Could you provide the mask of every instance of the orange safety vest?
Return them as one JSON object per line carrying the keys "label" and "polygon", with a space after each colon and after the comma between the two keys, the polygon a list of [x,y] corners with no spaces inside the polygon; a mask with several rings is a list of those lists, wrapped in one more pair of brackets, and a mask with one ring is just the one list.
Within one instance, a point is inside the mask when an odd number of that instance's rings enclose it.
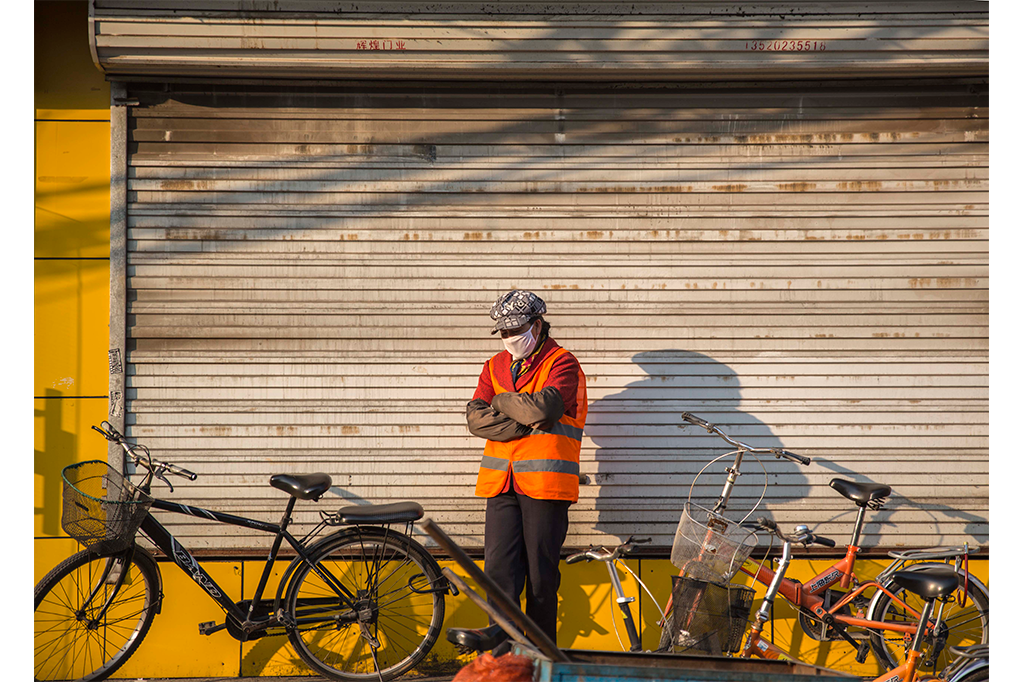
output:
{"label": "orange safety vest", "polygon": [[[549,432],[536,429],[525,437],[508,442],[487,441],[479,470],[475,494],[480,497],[494,497],[503,491],[510,465],[516,484],[529,497],[537,499],[578,501],[581,441],[587,413],[587,398],[584,372],[580,368],[577,398],[577,415],[574,419],[565,413]],[[533,393],[543,389],[555,360],[568,351],[559,347],[547,357],[527,385],[520,389],[519,393]],[[495,394],[506,392],[495,376],[492,357],[488,365]]]}

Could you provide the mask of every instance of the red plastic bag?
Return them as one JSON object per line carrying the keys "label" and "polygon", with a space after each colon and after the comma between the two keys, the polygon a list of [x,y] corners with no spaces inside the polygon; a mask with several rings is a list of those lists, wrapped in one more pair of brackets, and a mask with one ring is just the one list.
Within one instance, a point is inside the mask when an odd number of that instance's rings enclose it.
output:
{"label": "red plastic bag", "polygon": [[452,682],[533,682],[533,662],[529,657],[510,654],[506,654],[496,658],[489,653],[484,653],[469,664],[463,667],[454,678]]}

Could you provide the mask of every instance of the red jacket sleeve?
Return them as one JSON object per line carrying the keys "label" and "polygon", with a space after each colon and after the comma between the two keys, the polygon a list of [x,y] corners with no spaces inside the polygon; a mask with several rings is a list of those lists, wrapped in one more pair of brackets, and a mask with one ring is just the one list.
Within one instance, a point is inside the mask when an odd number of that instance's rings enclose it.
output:
{"label": "red jacket sleeve", "polygon": [[484,363],[481,375],[480,375],[477,388],[472,399],[480,399],[490,404],[495,394],[491,380],[488,361]]}
{"label": "red jacket sleeve", "polygon": [[580,367],[578,361],[569,353],[564,353],[554,362],[544,387],[552,386],[556,388],[562,397],[565,414],[572,418],[577,418],[577,399],[579,384],[579,373]]}

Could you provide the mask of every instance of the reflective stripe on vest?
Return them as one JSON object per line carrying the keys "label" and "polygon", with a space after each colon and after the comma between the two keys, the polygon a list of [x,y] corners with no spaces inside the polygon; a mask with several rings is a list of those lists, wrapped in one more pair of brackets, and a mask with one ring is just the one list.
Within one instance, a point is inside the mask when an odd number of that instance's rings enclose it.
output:
{"label": "reflective stripe on vest", "polygon": [[[548,431],[535,429],[525,437],[506,443],[488,440],[479,470],[476,491],[476,496],[493,497],[503,490],[510,466],[516,483],[523,492],[532,498],[577,501],[579,482],[579,457],[587,409],[585,377],[580,368],[577,398],[577,417],[573,418],[565,415]],[[543,389],[554,362],[568,350],[558,348],[548,356],[528,384],[520,389],[519,393],[533,393]],[[494,394],[507,392],[495,378],[492,358],[489,365]]]}

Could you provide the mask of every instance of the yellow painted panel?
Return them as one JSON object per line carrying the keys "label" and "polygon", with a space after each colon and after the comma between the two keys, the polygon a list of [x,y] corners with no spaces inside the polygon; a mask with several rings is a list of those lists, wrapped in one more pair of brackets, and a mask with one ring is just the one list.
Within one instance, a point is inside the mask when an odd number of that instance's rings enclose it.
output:
{"label": "yellow painted panel", "polygon": [[76,541],[66,538],[49,538],[35,539],[34,544],[34,585],[39,583],[46,574],[64,560],[76,553],[82,548]]}
{"label": "yellow painted panel", "polygon": [[109,301],[109,263],[104,260],[36,260],[35,265],[35,369],[34,396],[51,398],[107,395],[109,370],[107,349],[109,345],[108,317]]}
{"label": "yellow painted panel", "polygon": [[[121,677],[207,676],[211,677],[311,675],[283,635],[240,644],[223,631],[206,638],[198,634],[197,623],[204,621],[223,621],[223,612],[205,596],[197,585],[172,565],[161,561],[165,595],[164,612],[158,616],[150,634]],[[562,584],[560,589],[558,645],[562,648],[620,651],[612,626],[611,590],[605,566],[594,564],[562,565]],[[804,635],[796,620],[795,612],[779,600],[772,625],[775,642],[804,661],[859,674],[878,674],[871,658],[863,666],[854,663],[852,648],[840,643],[819,643]],[[431,675],[452,674],[474,657],[460,656],[444,637],[449,627],[484,627],[488,616],[464,595],[446,597],[446,615],[440,639],[417,672]],[[672,577],[679,571],[667,560],[629,561],[630,568],[641,576],[662,607],[668,599]],[[69,540],[36,540],[36,565],[37,581],[51,567],[77,549]],[[645,594],[639,608],[632,603],[634,617],[641,623],[644,649],[655,649],[660,635],[660,612]],[[243,593],[243,567],[235,562],[204,564],[220,585],[237,600]],[[805,581],[833,562],[821,560],[811,561],[795,560],[789,576]],[[251,598],[264,563],[255,561],[244,563],[244,595]],[[288,562],[277,562],[264,595],[272,598]],[[888,561],[864,561],[858,563],[865,576],[877,574]],[[971,564],[972,573],[988,584],[988,562],[978,560]],[[484,594],[456,563],[444,560],[441,567],[448,567],[465,580],[479,594]],[[619,571],[627,596],[638,596],[638,587],[633,577]],[[623,643],[628,641],[616,610],[614,617]],[[756,585],[755,610],[764,592],[764,586]],[[735,581],[745,584],[750,580],[741,574]],[[236,670],[241,655],[241,671]]]}
{"label": "yellow painted panel", "polygon": [[[108,401],[105,397],[84,399],[62,398],[60,390],[46,389],[42,395],[53,394],[50,398],[37,398],[34,402],[34,438],[35,442],[34,463],[34,536],[38,538],[65,535],[60,527],[62,491],[61,471],[67,465],[82,461],[107,458],[107,443],[100,435],[91,430],[90,425],[97,424],[107,418]],[[36,542],[37,552],[45,547],[53,547],[54,543]],[[73,549],[59,558],[64,559],[77,549]],[[37,553],[37,570],[41,558]]]}
{"label": "yellow painted panel", "polygon": [[[224,622],[224,613],[220,606],[205,594],[204,590],[173,563],[160,562],[165,597],[161,613],[157,615],[149,633],[137,652],[114,677],[131,679],[158,677],[238,677],[239,642],[223,630],[209,636],[199,635],[198,624],[205,621]],[[235,601],[241,600],[241,564],[237,562],[209,562],[202,565],[227,595]]]}
{"label": "yellow painted panel", "polygon": [[35,2],[35,32],[34,49],[36,118],[91,119],[109,119],[109,86],[100,70],[93,64],[88,44],[88,3],[81,0],[70,2]]}
{"label": "yellow painted panel", "polygon": [[35,256],[53,258],[107,258],[109,254],[110,179],[109,122],[42,121],[35,124]]}
{"label": "yellow painted panel", "polygon": [[[475,628],[486,627],[489,622],[487,614],[470,600],[463,591],[457,596],[446,595],[445,602],[446,610],[440,638],[424,663],[423,669],[425,673],[438,674],[455,671],[472,661],[475,656],[459,654],[453,645],[447,641],[446,633],[449,628]],[[486,594],[459,564],[453,561],[438,561],[442,569],[447,568],[461,578],[475,592],[486,599]],[[483,571],[483,560],[476,560],[475,565]]]}
{"label": "yellow painted panel", "polygon": [[[253,642],[241,643],[241,676],[287,676],[312,674],[294,651],[286,635],[261,638]],[[244,562],[244,578],[243,585],[246,598],[252,598],[258,585],[265,563],[258,561]],[[290,562],[276,561],[264,593],[264,598],[275,598],[282,577]]]}
{"label": "yellow painted panel", "polygon": [[678,575],[678,569],[667,559],[643,559],[640,563],[640,576],[657,601],[657,608],[646,594],[642,603],[642,622],[641,639],[644,649],[653,651],[658,647],[661,635],[661,628],[659,624],[670,597],[672,585],[672,577]]}
{"label": "yellow painted panel", "polygon": [[[559,623],[557,643],[560,648],[569,648],[614,651],[629,650],[629,640],[620,611],[616,603],[606,563],[593,561],[561,566],[562,580],[559,591]],[[639,598],[639,587],[635,579],[623,570],[617,569],[626,596],[634,599],[630,606],[635,625],[640,628],[641,616]],[[633,572],[639,574],[639,562],[629,559],[626,564]]]}

